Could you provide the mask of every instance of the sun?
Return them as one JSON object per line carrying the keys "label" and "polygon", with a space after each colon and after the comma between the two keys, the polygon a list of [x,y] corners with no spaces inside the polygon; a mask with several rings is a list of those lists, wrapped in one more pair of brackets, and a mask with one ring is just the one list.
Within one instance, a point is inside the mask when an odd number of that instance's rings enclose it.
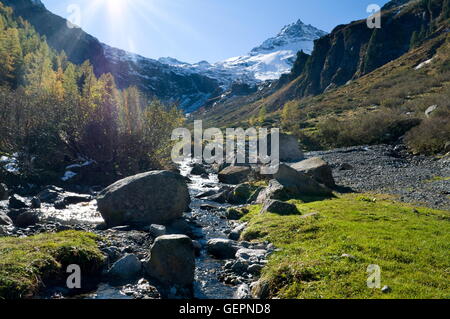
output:
{"label": "sun", "polygon": [[128,8],[130,4],[130,0],[95,0],[95,4],[106,9],[111,17],[116,18],[117,18],[124,14]]}

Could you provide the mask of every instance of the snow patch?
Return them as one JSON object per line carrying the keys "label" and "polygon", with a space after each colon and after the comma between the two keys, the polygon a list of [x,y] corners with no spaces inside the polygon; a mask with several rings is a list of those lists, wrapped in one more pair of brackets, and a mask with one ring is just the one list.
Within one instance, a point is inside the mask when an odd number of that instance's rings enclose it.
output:
{"label": "snow patch", "polygon": [[432,62],[434,58],[433,56],[432,58],[421,63],[414,68],[416,70],[418,70],[431,63],[432,63]]}
{"label": "snow patch", "polygon": [[17,159],[18,154],[12,154],[14,155],[10,157],[8,156],[1,156],[0,159],[0,164],[7,172],[12,173],[18,173],[19,171],[19,167]]}
{"label": "snow patch", "polygon": [[60,179],[63,181],[67,181],[71,179],[77,175],[77,174],[71,171],[66,171],[64,176]]}

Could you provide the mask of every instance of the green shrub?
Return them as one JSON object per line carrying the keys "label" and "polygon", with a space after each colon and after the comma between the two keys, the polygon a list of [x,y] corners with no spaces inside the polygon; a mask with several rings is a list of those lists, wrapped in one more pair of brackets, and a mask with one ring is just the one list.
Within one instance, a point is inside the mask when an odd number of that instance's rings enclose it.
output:
{"label": "green shrub", "polygon": [[383,109],[369,113],[360,114],[352,118],[343,120],[339,120],[333,117],[326,120],[318,125],[320,135],[323,142],[328,146],[337,147],[358,145],[384,143],[395,141],[413,127],[419,124],[418,120],[392,111],[387,109]]}
{"label": "green shrub", "polygon": [[406,134],[406,138],[405,140],[410,150],[414,153],[420,153],[429,155],[443,152],[447,142],[450,142],[450,112],[443,114],[439,114],[423,121],[420,125],[414,128]]}

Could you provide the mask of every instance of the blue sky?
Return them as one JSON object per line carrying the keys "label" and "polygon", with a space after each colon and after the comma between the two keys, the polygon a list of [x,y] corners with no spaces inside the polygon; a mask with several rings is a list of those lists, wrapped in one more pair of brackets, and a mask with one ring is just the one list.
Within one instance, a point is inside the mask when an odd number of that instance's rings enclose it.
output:
{"label": "blue sky", "polygon": [[304,23],[311,24],[328,32],[338,25],[367,17],[366,9],[369,4],[384,5],[388,0],[42,0],[48,9],[61,16],[79,21],[83,29],[107,44],[137,53],[150,58],[173,57],[185,62],[197,62],[203,60],[214,62],[246,53],[266,39],[277,34],[283,26],[301,19]]}

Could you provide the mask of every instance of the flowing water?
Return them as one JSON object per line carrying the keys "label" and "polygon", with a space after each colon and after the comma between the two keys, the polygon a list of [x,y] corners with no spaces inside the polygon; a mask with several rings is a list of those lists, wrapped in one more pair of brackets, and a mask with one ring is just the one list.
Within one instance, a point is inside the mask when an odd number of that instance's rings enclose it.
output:
{"label": "flowing water", "polygon": [[[225,208],[230,205],[223,204],[197,199],[196,196],[202,192],[219,190],[222,185],[219,183],[217,175],[211,174],[206,177],[195,176],[190,174],[191,169],[190,162],[185,162],[180,167],[181,174],[191,180],[188,185],[191,198],[191,212],[185,213],[185,217],[196,222],[197,226],[192,230],[201,245],[201,249],[200,256],[196,258],[196,264],[194,288],[194,297],[198,299],[228,299],[233,298],[236,288],[226,285],[218,280],[218,273],[222,267],[224,262],[214,259],[207,254],[206,249],[206,244],[209,239],[218,238],[227,238],[225,231],[230,229],[227,220],[222,216],[220,211],[214,210],[207,210],[201,209],[201,206],[206,204],[219,208]],[[89,224],[93,226],[102,222],[103,220],[97,209],[96,200],[91,202],[73,205],[68,206],[66,209],[60,210],[55,209],[52,205],[44,205],[42,208],[45,218],[50,221],[57,221],[64,224]],[[114,286],[108,283],[101,283],[94,292],[79,296],[79,298],[96,299],[133,299],[123,293],[123,285]],[[130,282],[126,284],[136,285],[136,282]]]}
{"label": "flowing water", "polygon": [[224,299],[233,298],[236,289],[226,285],[218,280],[218,271],[223,267],[223,262],[214,259],[209,256],[205,249],[207,241],[214,238],[227,238],[225,231],[230,229],[228,223],[219,212],[201,209],[201,205],[205,204],[221,208],[225,208],[229,205],[210,202],[194,198],[200,193],[212,190],[217,191],[222,185],[219,183],[217,175],[211,174],[206,178],[199,176],[190,175],[190,167],[189,162],[185,162],[179,167],[182,175],[190,178],[189,189],[192,201],[190,206],[192,210],[188,215],[194,218],[201,227],[197,230],[202,248],[200,257],[196,259],[196,280],[194,284],[195,291],[195,297],[201,299]]}

